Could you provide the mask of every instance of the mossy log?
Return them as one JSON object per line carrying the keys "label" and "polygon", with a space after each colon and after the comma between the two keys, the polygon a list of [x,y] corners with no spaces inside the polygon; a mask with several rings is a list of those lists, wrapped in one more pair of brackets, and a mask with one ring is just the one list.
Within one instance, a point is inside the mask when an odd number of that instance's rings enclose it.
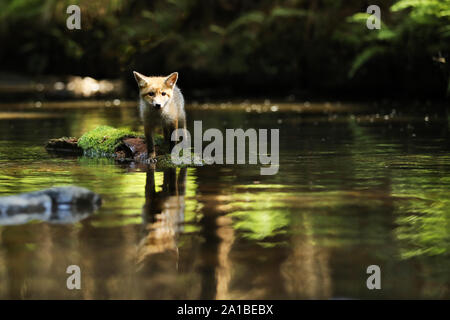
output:
{"label": "mossy log", "polygon": [[[143,163],[148,162],[146,141],[143,135],[127,129],[118,129],[107,126],[100,126],[93,130],[86,133],[78,139],[71,137],[65,137],[57,139],[50,139],[47,143],[45,147],[49,152],[68,155],[83,155],[91,157],[104,157],[113,158],[120,161],[133,161]],[[168,153],[169,149],[164,143],[164,138],[160,135],[155,135],[154,139],[155,144],[157,165],[165,167],[177,167],[172,162]]]}
{"label": "mossy log", "polygon": [[78,140],[77,138],[69,137],[61,137],[63,138],[51,139],[47,142],[47,143],[45,147],[48,151],[56,153],[60,153],[68,155],[82,155],[83,153],[83,149],[77,145]]}

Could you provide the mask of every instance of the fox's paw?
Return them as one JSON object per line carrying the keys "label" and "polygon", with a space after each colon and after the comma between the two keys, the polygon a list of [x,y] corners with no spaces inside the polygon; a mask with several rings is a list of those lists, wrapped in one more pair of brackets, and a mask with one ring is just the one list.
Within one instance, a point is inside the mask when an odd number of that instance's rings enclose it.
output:
{"label": "fox's paw", "polygon": [[150,164],[155,163],[157,162],[156,155],[155,153],[151,153],[150,156],[147,152],[143,152],[145,153],[140,154],[139,160],[143,162],[144,163]]}
{"label": "fox's paw", "polygon": [[156,163],[157,161],[156,157],[150,157],[146,159],[146,162],[150,164],[152,163]]}

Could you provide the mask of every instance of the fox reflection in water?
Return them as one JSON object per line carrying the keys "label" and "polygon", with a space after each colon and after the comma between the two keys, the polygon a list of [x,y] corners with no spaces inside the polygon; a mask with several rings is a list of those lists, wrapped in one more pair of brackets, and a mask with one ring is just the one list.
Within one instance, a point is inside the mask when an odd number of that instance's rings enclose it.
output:
{"label": "fox reflection in water", "polygon": [[163,174],[163,181],[162,190],[157,192],[155,184],[155,173],[153,168],[149,167],[146,178],[145,201],[142,214],[144,230],[144,236],[140,242],[138,252],[138,259],[137,261],[140,271],[147,271],[152,272],[170,269],[178,270],[178,257],[177,236],[181,230],[184,219],[185,202],[184,201],[186,173],[186,168],[181,168],[177,175],[177,169],[166,169]]}

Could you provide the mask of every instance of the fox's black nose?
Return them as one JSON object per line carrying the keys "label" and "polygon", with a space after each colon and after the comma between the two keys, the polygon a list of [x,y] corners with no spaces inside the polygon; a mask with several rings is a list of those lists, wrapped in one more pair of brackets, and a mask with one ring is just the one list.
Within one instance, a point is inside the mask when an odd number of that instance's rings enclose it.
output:
{"label": "fox's black nose", "polygon": [[161,104],[154,104],[154,106],[156,109],[160,109],[161,108]]}

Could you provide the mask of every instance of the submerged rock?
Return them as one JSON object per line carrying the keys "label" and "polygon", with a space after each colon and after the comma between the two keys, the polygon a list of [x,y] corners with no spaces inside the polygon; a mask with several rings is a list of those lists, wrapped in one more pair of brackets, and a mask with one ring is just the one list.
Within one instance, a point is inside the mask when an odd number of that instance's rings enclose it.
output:
{"label": "submerged rock", "polygon": [[85,188],[73,186],[55,187],[39,191],[4,197],[0,197],[0,224],[17,224],[24,223],[31,220],[40,220],[54,222],[65,223],[76,222],[86,217],[101,205],[101,197],[97,194]]}

